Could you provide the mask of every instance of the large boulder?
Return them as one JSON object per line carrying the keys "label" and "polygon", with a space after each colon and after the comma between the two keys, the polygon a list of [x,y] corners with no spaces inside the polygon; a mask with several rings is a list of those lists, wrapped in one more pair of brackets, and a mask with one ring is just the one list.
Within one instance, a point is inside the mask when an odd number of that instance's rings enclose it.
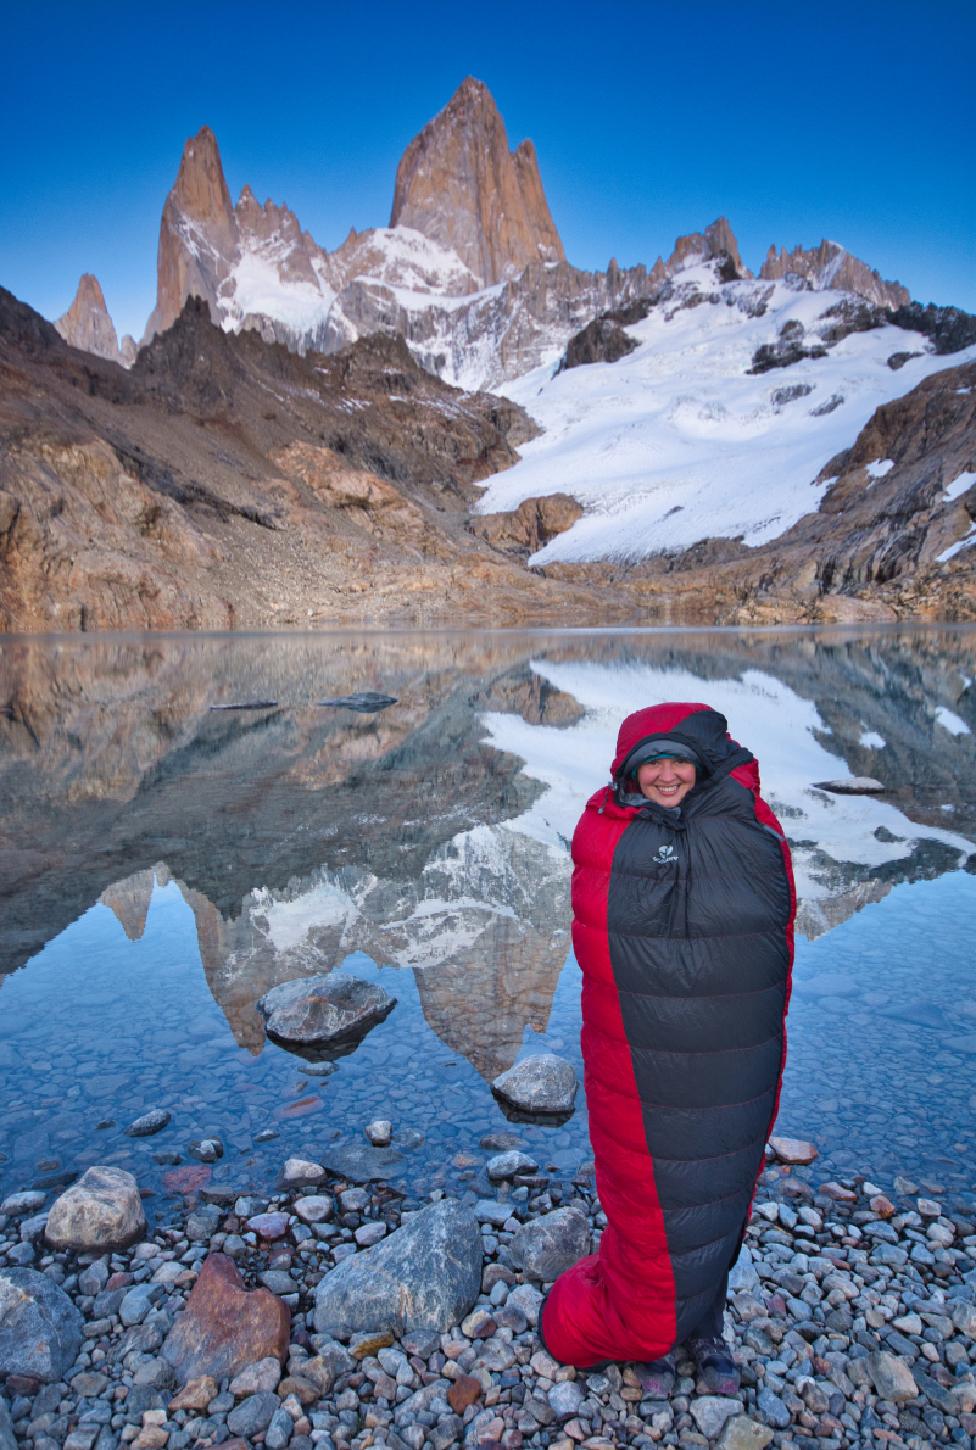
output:
{"label": "large boulder", "polygon": [[590,1229],[586,1216],[578,1209],[566,1207],[557,1209],[520,1227],[513,1236],[510,1247],[512,1263],[530,1277],[546,1282],[552,1281],[591,1250]]}
{"label": "large boulder", "polygon": [[272,989],[258,1000],[257,1007],[265,1018],[268,1036],[285,1044],[311,1048],[338,1046],[358,1039],[386,1017],[397,1002],[379,986],[339,972],[288,981]]}
{"label": "large boulder", "polygon": [[87,1169],[80,1179],[61,1194],[50,1210],[45,1230],[46,1241],[53,1248],[99,1253],[121,1249],[134,1243],[145,1234],[146,1222],[138,1186],[132,1174],[120,1168],[97,1164]]}
{"label": "large boulder", "polygon": [[463,1318],[474,1304],[480,1291],[483,1257],[482,1237],[473,1213],[454,1200],[443,1200],[414,1214],[383,1242],[346,1259],[323,1278],[316,1291],[314,1321],[317,1332],[342,1339],[364,1330],[390,1331],[398,1336],[411,1331],[443,1332]]}
{"label": "large boulder", "polygon": [[492,1081],[492,1092],[506,1104],[518,1112],[530,1115],[563,1116],[572,1112],[578,1084],[574,1069],[569,1062],[552,1053],[529,1055]]}
{"label": "large boulder", "polygon": [[25,1375],[49,1382],[65,1379],[78,1354],[82,1340],[83,1317],[62,1289],[45,1274],[30,1268],[0,1268],[0,1377],[8,1375]]}
{"label": "large boulder", "polygon": [[205,1374],[217,1380],[234,1377],[246,1366],[273,1356],[283,1363],[289,1347],[290,1317],[287,1306],[265,1287],[248,1292],[232,1259],[220,1253],[211,1253],[205,1261],[186,1305],[162,1346],[161,1355],[172,1366],[181,1384]]}

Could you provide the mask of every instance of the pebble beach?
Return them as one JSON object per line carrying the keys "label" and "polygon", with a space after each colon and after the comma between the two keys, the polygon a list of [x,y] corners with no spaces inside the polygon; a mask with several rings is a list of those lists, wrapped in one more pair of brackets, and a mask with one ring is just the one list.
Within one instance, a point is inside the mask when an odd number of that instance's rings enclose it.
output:
{"label": "pebble beach", "polygon": [[[976,1446],[976,1211],[941,1203],[905,1177],[883,1186],[860,1176],[822,1183],[816,1162],[790,1166],[770,1155],[730,1290],[726,1327],[743,1377],[740,1394],[728,1399],[704,1393],[686,1359],[669,1401],[646,1398],[638,1366],[621,1364],[587,1372],[559,1365],[545,1352],[537,1328],[542,1294],[559,1271],[598,1243],[604,1222],[589,1163],[567,1181],[523,1153],[514,1133],[486,1136],[478,1182],[460,1198],[409,1196],[383,1180],[382,1149],[365,1143],[354,1181],[307,1159],[283,1163],[279,1191],[265,1197],[188,1181],[182,1213],[162,1227],[147,1229],[135,1180],[121,1170],[66,1216],[41,1189],[9,1194],[0,1210],[0,1448],[111,1450],[120,1444],[155,1450],[214,1445],[333,1450],[445,1450],[454,1445],[497,1447],[717,1446],[721,1449]],[[405,1327],[403,1303],[418,1304],[441,1328]],[[128,1247],[105,1247],[95,1240],[103,1232],[137,1237]],[[192,1299],[202,1275],[212,1287]]]}

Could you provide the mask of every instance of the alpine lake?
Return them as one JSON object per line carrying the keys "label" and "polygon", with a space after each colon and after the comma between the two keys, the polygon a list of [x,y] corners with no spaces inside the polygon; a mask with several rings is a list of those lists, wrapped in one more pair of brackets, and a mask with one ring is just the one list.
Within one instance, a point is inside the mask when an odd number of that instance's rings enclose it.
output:
{"label": "alpine lake", "polygon": [[[316,1159],[359,1145],[371,1119],[392,1120],[391,1187],[417,1199],[435,1190],[484,1197],[487,1135],[512,1133],[554,1181],[569,1184],[590,1159],[579,1044],[579,973],[569,942],[570,835],[587,797],[607,780],[619,720],[631,710],[663,700],[705,701],[726,714],[732,734],[757,755],[765,795],[791,839],[800,901],[787,1065],[777,1132],[812,1140],[820,1154],[811,1167],[792,1170],[812,1184],[862,1174],[889,1193],[896,1174],[973,1212],[976,1175],[976,1004],[973,939],[976,903],[976,628],[926,628],[101,636],[0,638],[0,1193],[69,1183],[90,1163],[120,1164],[135,1174],[157,1223],[178,1212],[189,1185],[272,1192],[288,1156]],[[256,1001],[274,985],[334,969],[381,984],[397,1004],[352,1050],[311,1061],[267,1039]],[[523,1056],[546,1050],[569,1059],[582,1083],[571,1118],[560,1123],[512,1122],[490,1090],[493,1079]],[[883,792],[841,795],[822,785],[850,775],[875,777]],[[318,702],[374,691],[396,701],[371,711]],[[134,1138],[125,1129],[152,1108],[172,1115],[161,1132]],[[198,1139],[219,1138],[223,1156],[202,1164],[187,1149]]]}

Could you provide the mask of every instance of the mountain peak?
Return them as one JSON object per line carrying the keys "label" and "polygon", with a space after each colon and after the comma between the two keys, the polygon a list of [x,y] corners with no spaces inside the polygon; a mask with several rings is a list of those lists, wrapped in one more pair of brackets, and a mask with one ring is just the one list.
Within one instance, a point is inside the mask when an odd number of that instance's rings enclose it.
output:
{"label": "mountain peak", "polygon": [[218,290],[237,247],[237,221],[224,175],[216,137],[209,126],[204,126],[185,143],[177,175],[162,210],[157,256],[157,303],[147,325],[144,341],[173,324],[187,296],[202,296],[214,308]]}
{"label": "mountain peak", "polygon": [[229,192],[224,175],[218,144],[213,131],[205,125],[185,143],[176,180],[170,194],[170,199],[184,216],[200,221],[216,221],[229,218],[233,210]]}
{"label": "mountain peak", "polygon": [[84,273],[80,278],[75,297],[69,309],[56,320],[55,327],[69,345],[92,353],[109,361],[120,363],[124,360],[119,348],[116,330],[108,311],[102,289],[96,277],[90,273]]}
{"label": "mountain peak", "polygon": [[408,226],[457,253],[469,270],[487,286],[521,273],[530,262],[563,260],[564,252],[544,194],[534,146],[527,140],[510,152],[504,123],[488,87],[469,75],[448,102],[409,145],[398,166],[390,227]]}

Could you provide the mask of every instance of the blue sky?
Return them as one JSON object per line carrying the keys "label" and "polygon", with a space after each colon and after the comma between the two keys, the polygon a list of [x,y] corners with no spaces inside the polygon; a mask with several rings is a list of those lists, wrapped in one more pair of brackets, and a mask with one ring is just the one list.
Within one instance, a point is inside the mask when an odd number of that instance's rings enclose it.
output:
{"label": "blue sky", "polygon": [[153,304],[159,216],[186,138],[206,123],[215,131],[233,196],[248,181],[258,196],[286,202],[321,245],[336,247],[350,227],[388,224],[396,164],[407,143],[470,73],[482,79],[495,95],[513,146],[527,135],[535,141],[550,206],[571,262],[589,268],[653,261],[680,233],[699,229],[721,213],[730,218],[747,265],[757,268],[768,245],[836,239],[919,298],[976,309],[976,169],[973,162],[976,7],[968,0],[856,0],[845,9],[758,3],[647,3],[610,6],[500,0],[491,6],[424,3],[316,4],[175,4],[141,10],[131,4],[39,2],[7,8],[4,19],[5,76],[0,111],[6,143],[0,156],[0,283],[53,319],[69,305],[81,271],[97,274],[118,329],[140,335]]}

